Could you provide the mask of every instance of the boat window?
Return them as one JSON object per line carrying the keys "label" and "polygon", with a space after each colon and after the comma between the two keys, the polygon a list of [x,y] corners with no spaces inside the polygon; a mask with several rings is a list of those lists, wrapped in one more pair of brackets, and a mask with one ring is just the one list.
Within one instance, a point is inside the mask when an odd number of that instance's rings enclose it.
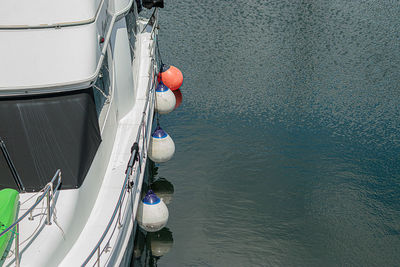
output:
{"label": "boat window", "polygon": [[[24,186],[27,191],[37,191],[41,189],[50,181],[57,169],[62,169],[62,189],[70,189],[80,187],[84,180],[96,153],[101,140],[92,87],[84,90],[60,93],[24,96],[4,97],[0,98],[0,136],[7,148],[8,153]],[[15,183],[3,152],[0,156],[0,190],[6,187],[15,188]]]}
{"label": "boat window", "polygon": [[131,61],[133,61],[134,57],[134,51],[136,38],[137,28],[136,20],[137,14],[137,6],[136,1],[133,1],[131,10],[130,11],[126,16],[126,22],[128,35],[130,46],[131,57]]}
{"label": "boat window", "polygon": [[103,109],[104,105],[108,102],[110,95],[111,88],[109,63],[107,53],[106,54],[104,58],[102,66],[100,70],[99,75],[95,84],[93,87],[93,93],[96,106],[96,108],[97,116],[100,117],[100,114]]}

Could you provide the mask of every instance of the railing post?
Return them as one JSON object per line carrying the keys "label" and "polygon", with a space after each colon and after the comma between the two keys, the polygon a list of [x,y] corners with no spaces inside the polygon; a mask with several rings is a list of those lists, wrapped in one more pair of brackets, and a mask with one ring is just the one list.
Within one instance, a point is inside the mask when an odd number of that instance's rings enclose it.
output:
{"label": "railing post", "polygon": [[50,208],[51,210],[50,202],[51,198],[50,200],[50,194],[51,190],[49,190],[46,195],[47,208],[46,217],[46,225],[51,225],[52,223],[51,224],[51,219]]}
{"label": "railing post", "polygon": [[28,219],[30,220],[34,220],[33,215],[33,211],[31,211],[29,216]]}
{"label": "railing post", "polygon": [[122,205],[120,205],[118,213],[118,228],[121,228],[122,227],[121,220],[121,209]]}
{"label": "railing post", "polygon": [[101,257],[100,249],[100,245],[97,250],[98,252],[97,262],[97,266],[100,267],[100,255]]}
{"label": "railing post", "polygon": [[20,266],[20,262],[19,247],[19,223],[17,223],[15,227],[15,234],[14,232],[15,238],[15,263],[16,267],[18,267]]}
{"label": "railing post", "polygon": [[[30,214],[28,218],[30,220],[34,220],[33,213],[33,209],[32,209],[29,214]],[[40,198],[40,196],[38,196],[36,200],[36,203]]]}
{"label": "railing post", "polygon": [[[143,158],[145,158],[145,152],[143,152],[147,150],[146,142],[147,134],[146,135],[147,128],[145,120],[143,120],[142,125],[142,150],[141,150],[143,154]],[[147,116],[146,115],[146,112],[143,112],[143,117]]]}

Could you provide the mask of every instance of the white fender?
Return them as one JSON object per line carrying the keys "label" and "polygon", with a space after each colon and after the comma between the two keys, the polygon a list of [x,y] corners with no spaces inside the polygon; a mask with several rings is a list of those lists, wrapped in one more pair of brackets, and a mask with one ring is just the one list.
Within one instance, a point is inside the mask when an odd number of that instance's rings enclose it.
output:
{"label": "white fender", "polygon": [[174,110],[175,108],[176,103],[176,99],[174,93],[166,86],[161,82],[160,82],[156,89],[156,105],[155,107],[157,111],[161,114],[167,114]]}
{"label": "white fender", "polygon": [[175,152],[175,145],[171,137],[163,130],[158,126],[151,136],[150,141],[148,152],[148,156],[149,156],[151,160],[157,163],[162,163],[167,161],[171,159],[173,156]]}
{"label": "white fender", "polygon": [[145,197],[142,200],[139,205],[137,213],[137,221],[140,227],[144,230],[148,232],[155,232],[161,230],[167,223],[169,215],[168,209],[165,203],[159,198],[154,194],[152,190],[149,190]]}

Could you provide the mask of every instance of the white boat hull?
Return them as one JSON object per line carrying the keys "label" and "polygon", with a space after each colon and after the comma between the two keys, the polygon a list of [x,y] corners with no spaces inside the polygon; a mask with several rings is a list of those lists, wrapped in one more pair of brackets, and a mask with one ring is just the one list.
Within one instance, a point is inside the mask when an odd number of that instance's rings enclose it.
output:
{"label": "white boat hull", "polygon": [[[135,60],[130,61],[128,34],[125,18],[115,22],[114,28],[109,40],[112,69],[112,90],[109,101],[100,115],[100,124],[102,141],[87,175],[81,187],[77,189],[57,191],[52,201],[51,216],[51,225],[45,225],[45,219],[47,211],[45,203],[39,204],[32,212],[32,220],[25,219],[19,223],[19,259],[15,257],[16,249],[14,241],[7,256],[2,262],[3,266],[66,266],[80,266],[87,261],[87,266],[119,266],[123,260],[133,234],[137,209],[144,177],[148,145],[154,109],[154,91],[157,68],[155,58],[155,30],[150,27],[136,35]],[[137,141],[139,148],[139,161],[135,163],[130,179],[133,183],[133,187],[125,193],[121,201],[121,207],[117,211],[116,219],[110,222],[124,187],[127,165],[131,157],[131,147]],[[22,193],[20,197],[20,216],[36,201],[38,193]],[[144,28],[146,21],[139,21],[139,26]],[[104,239],[96,249],[99,241],[105,231]]]}

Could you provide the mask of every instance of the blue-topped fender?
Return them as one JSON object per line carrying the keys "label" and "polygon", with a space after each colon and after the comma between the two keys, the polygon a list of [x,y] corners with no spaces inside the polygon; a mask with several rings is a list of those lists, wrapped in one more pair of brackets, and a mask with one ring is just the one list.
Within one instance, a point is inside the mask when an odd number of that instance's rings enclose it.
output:
{"label": "blue-topped fender", "polygon": [[164,92],[170,90],[162,81],[160,81],[156,89],[156,92]]}
{"label": "blue-topped fender", "polygon": [[144,204],[151,205],[155,205],[161,202],[160,198],[151,190],[149,190],[146,195],[143,199],[142,201]]}
{"label": "blue-topped fender", "polygon": [[162,139],[167,137],[169,135],[159,126],[157,126],[157,127],[153,133],[152,136],[154,138]]}

